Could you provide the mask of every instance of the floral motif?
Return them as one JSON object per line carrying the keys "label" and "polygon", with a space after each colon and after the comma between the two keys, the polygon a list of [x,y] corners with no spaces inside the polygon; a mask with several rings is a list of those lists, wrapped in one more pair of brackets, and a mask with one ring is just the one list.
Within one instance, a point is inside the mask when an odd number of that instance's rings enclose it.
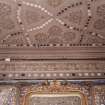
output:
{"label": "floral motif", "polygon": [[96,12],[96,14],[100,17],[101,17],[105,18],[105,4],[102,4],[98,6]]}
{"label": "floral motif", "polygon": [[95,21],[94,24],[94,28],[98,30],[102,30],[105,29],[105,20],[99,19]]}
{"label": "floral motif", "polygon": [[15,25],[11,18],[10,18],[12,10],[11,6],[5,3],[0,3],[0,27],[3,29],[10,30],[14,28],[15,26]]}
{"label": "floral motif", "polygon": [[47,2],[50,6],[55,7],[57,7],[63,3],[63,0],[47,0]]}
{"label": "floral motif", "polygon": [[83,15],[81,10],[77,10],[79,11],[72,11],[67,14],[68,15],[63,18],[67,19],[70,23],[71,22],[75,24],[79,24],[78,25],[81,23],[82,19],[82,15]]}

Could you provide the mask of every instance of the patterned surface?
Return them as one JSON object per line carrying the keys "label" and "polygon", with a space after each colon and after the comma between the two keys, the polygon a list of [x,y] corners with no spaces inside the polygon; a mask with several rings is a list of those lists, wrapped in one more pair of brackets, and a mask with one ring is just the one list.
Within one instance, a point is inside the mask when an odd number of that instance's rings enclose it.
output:
{"label": "patterned surface", "polygon": [[57,81],[52,81],[54,82],[50,82],[47,84],[46,85],[47,81],[44,85],[40,86],[34,86],[36,85],[31,86],[27,86],[23,88],[25,93],[27,93],[23,95],[24,103],[23,105],[33,105],[35,104],[40,105],[44,104],[45,105],[49,104],[47,105],[71,105],[69,104],[74,105],[87,105],[88,101],[89,101],[88,98],[90,93],[89,92],[88,87],[86,88],[85,86],[81,87],[81,85],[75,84],[71,84],[61,85],[61,82]]}
{"label": "patterned surface", "polygon": [[19,94],[17,90],[17,88],[11,86],[7,86],[3,85],[5,86],[0,86],[0,105],[18,105],[19,101],[18,103],[19,100],[18,95]]}
{"label": "patterned surface", "polygon": [[8,0],[0,0],[0,40],[1,46],[8,46],[6,47],[13,46],[17,47],[22,46],[28,46],[26,47],[32,46],[39,47],[44,46],[42,47],[55,46],[60,46],[64,45],[65,47],[73,45],[99,45],[103,46],[103,45],[105,41],[105,21],[104,16],[105,18],[105,11],[104,13],[105,8],[105,4],[104,0],[98,1],[100,0],[48,0],[10,0],[8,3]]}
{"label": "patterned surface", "polygon": [[[87,46],[86,49],[90,48],[89,46],[93,46],[92,48],[97,46],[101,47],[105,45],[105,1],[103,0],[46,0],[0,0],[0,48],[26,48],[33,47],[35,48],[44,47],[44,48],[49,47],[53,48],[56,47],[69,47],[76,46],[76,49],[78,49],[82,46]],[[17,62],[18,60],[26,61],[26,56],[32,56],[34,55],[29,55],[22,52],[24,56],[17,52],[17,54],[15,49],[15,55],[10,49],[5,52],[6,56],[0,49],[0,71],[0,79],[4,79],[8,80],[12,79],[46,79],[44,78],[50,79],[61,78],[65,79],[90,78],[105,78],[105,66],[103,62],[99,63],[87,63],[83,65],[76,63],[63,63],[63,64],[59,62],[59,64],[53,63],[49,64],[41,63],[36,64],[27,60],[27,62]],[[105,80],[100,86],[93,87],[98,84],[88,81],[84,83],[84,82],[73,83],[68,83],[63,82],[64,85],[59,88],[59,86],[53,83],[50,88],[45,86],[46,83],[39,83],[41,82],[31,84],[32,80],[31,83],[27,82],[24,85],[19,82],[10,81],[5,83],[4,82],[0,86],[0,105],[22,105],[25,97],[30,91],[30,87],[25,85],[30,84],[34,93],[38,88],[35,87],[40,87],[38,91],[40,94],[40,91],[46,93],[46,91],[52,93],[67,92],[68,90],[67,84],[69,84],[71,91],[74,89],[81,91],[83,95],[87,97],[88,105],[105,105],[105,85]],[[70,100],[72,98],[82,102],[83,100],[78,99],[73,97],[69,97],[69,103],[71,103]],[[11,82],[16,85],[12,86],[12,85],[8,87],[6,84]],[[33,104],[36,99],[33,99],[33,103],[29,103],[28,105]],[[61,54],[62,58],[65,58],[65,55]],[[76,101],[71,104],[77,105]],[[93,52],[90,58],[95,57],[93,57],[94,53]],[[42,72],[36,73],[38,69]],[[56,58],[59,56],[55,53]],[[76,55],[80,56],[83,54],[78,54]],[[11,54],[13,58],[11,62]],[[98,81],[99,85],[102,81]],[[22,101],[19,104],[19,99]],[[94,52],[101,52],[91,50]],[[59,72],[60,69],[64,70]],[[48,71],[54,71],[52,72],[49,73]],[[48,69],[45,72],[44,69]],[[50,101],[52,104],[52,98]],[[18,99],[18,94],[20,97]],[[48,102],[44,104],[49,104]],[[57,70],[58,72],[54,72]],[[69,72],[68,74],[68,70],[70,70]],[[26,70],[26,72],[23,71]],[[73,72],[70,71],[73,70]],[[68,98],[64,99],[65,100]]]}
{"label": "patterned surface", "polygon": [[95,105],[105,105],[105,86],[95,86],[94,89],[94,101]]}
{"label": "patterned surface", "polygon": [[34,104],[39,105],[82,105],[81,102],[81,101],[80,97],[76,96],[71,96],[63,97],[63,98],[59,96],[59,97],[54,96],[56,97],[36,97],[32,96],[34,97],[30,98],[29,103],[29,105],[36,105]]}
{"label": "patterned surface", "polygon": [[85,79],[94,78],[105,78],[105,62],[103,61],[79,61],[81,60],[73,61],[69,60],[65,61],[61,60],[62,61],[9,61],[9,59],[6,60],[8,61],[0,61],[0,79],[20,79],[18,80],[23,79],[74,79],[87,78]]}
{"label": "patterned surface", "polygon": [[[104,46],[105,40],[105,21],[104,17],[105,13],[104,14],[105,1],[101,0],[101,2],[98,0],[8,0],[0,0],[0,79],[53,79],[58,78],[56,79],[90,78],[105,78],[105,68],[103,59],[105,58],[105,50]],[[86,62],[85,64],[81,63],[76,63],[73,61],[69,63],[68,59],[72,60],[77,59],[76,60],[82,60]],[[58,63],[47,63],[50,61],[55,60],[59,60]],[[38,62],[42,60],[50,60],[46,63]],[[59,62],[62,58],[63,63]],[[100,63],[95,60],[101,60]],[[87,63],[89,58],[89,61],[92,63]],[[24,74],[24,69],[26,71]]]}
{"label": "patterned surface", "polygon": [[[73,81],[75,80],[69,81],[70,80],[64,81],[39,81],[41,80],[35,81],[36,80],[32,81],[32,80],[30,81],[10,81],[8,82],[0,81],[0,100],[0,105],[43,105],[41,104],[46,105],[104,105],[105,103],[105,80],[83,81]],[[11,86],[6,85],[7,83],[9,84],[13,83],[12,84]],[[4,85],[1,84],[2,83],[4,83]]]}

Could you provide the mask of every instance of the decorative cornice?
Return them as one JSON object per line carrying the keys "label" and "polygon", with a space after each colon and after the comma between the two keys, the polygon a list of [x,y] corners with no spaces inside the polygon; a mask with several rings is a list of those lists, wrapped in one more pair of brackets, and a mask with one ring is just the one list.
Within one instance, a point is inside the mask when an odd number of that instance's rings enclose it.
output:
{"label": "decorative cornice", "polygon": [[0,79],[81,79],[79,78],[83,79],[86,78],[90,79],[94,78],[105,78],[105,61],[89,61],[85,60],[83,61],[77,60],[79,61],[71,60],[73,61],[67,60],[68,61],[61,60],[63,61],[0,61]]}
{"label": "decorative cornice", "polygon": [[0,49],[0,59],[10,58],[13,59],[76,59],[74,60],[81,59],[105,59],[105,47],[80,47],[64,48],[52,48],[54,49],[48,48],[37,49],[32,47],[30,48],[4,48]]}

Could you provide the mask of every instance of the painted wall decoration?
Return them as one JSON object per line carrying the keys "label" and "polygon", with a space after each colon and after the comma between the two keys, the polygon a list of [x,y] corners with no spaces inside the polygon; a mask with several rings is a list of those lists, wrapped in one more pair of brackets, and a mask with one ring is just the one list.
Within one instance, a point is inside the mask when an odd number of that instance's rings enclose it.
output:
{"label": "painted wall decoration", "polygon": [[[46,105],[104,105],[105,103],[105,85],[105,81],[101,80],[102,81],[93,80],[95,81],[71,81],[67,80],[69,81],[35,81],[31,82],[27,81],[20,82],[18,81],[14,81],[10,82],[7,86],[5,83],[7,82],[5,81],[4,85],[1,85],[0,83],[0,105],[43,105],[41,104]],[[17,82],[19,82],[20,83],[16,85]],[[9,85],[12,84],[11,86]]]}

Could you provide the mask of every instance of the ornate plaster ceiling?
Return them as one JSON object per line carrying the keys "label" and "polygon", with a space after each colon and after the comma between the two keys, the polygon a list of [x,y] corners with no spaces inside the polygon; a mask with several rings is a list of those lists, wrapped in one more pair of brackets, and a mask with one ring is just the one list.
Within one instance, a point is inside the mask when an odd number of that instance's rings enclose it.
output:
{"label": "ornate plaster ceiling", "polygon": [[[105,42],[105,0],[0,0],[0,105],[36,105],[34,104],[43,105],[50,105],[69,105],[67,104],[76,105],[105,105]],[[61,81],[56,79],[63,79]],[[52,82],[51,80],[58,80]],[[44,81],[45,79],[50,81]]]}
{"label": "ornate plaster ceiling", "polygon": [[0,46],[3,47],[22,47],[26,46],[28,47],[32,47],[32,46],[37,48],[40,47],[59,47],[63,46],[65,47],[85,45],[88,46],[103,46],[105,43],[105,1],[103,0],[51,0],[10,0],[8,3],[8,0],[0,0]]}
{"label": "ornate plaster ceiling", "polygon": [[105,76],[105,47],[105,1],[103,0],[46,0],[0,0],[0,66],[0,78],[3,79],[56,79],[62,79],[95,78],[104,78]]}

